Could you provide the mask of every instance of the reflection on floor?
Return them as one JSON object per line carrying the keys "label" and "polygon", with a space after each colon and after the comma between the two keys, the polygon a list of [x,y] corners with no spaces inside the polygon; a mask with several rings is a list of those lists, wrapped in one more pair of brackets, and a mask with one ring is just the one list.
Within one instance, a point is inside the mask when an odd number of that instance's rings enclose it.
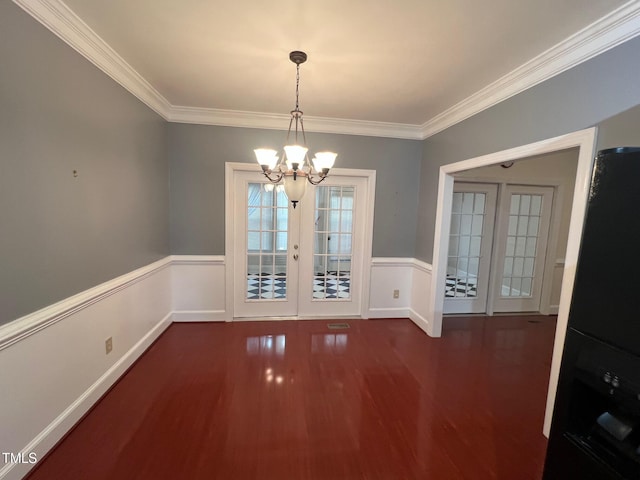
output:
{"label": "reflection on floor", "polygon": [[[286,273],[279,273],[277,274],[251,274],[247,275],[247,299],[253,300],[262,299],[286,299],[287,288],[286,287]],[[350,272],[341,271],[341,272],[332,271],[325,274],[320,273],[316,273],[314,277],[313,297],[317,299],[327,299],[350,298]]]}
{"label": "reflection on floor", "polygon": [[555,325],[555,317],[474,317],[446,318],[442,338],[430,338],[408,319],[348,320],[349,328],[338,332],[327,327],[336,320],[211,323],[174,323],[48,456],[39,461],[30,480],[188,479],[333,480],[341,479],[540,480],[546,445],[542,429]]}

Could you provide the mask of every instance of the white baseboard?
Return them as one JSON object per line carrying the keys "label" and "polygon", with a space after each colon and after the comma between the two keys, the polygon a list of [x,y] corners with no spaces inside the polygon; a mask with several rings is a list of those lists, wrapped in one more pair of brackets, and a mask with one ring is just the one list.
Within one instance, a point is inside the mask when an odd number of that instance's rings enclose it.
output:
{"label": "white baseboard", "polygon": [[368,314],[367,318],[375,319],[378,318],[409,318],[409,308],[400,308],[388,307],[386,308],[371,308],[368,310]]}
{"label": "white baseboard", "polygon": [[559,305],[550,305],[549,308],[549,315],[558,315],[559,309]]}
{"label": "white baseboard", "polygon": [[221,322],[230,321],[225,310],[195,310],[193,311],[175,311],[171,313],[171,322]]}
{"label": "white baseboard", "polygon": [[424,317],[412,309],[409,309],[409,318],[421,329],[426,333],[429,334],[429,321]]}

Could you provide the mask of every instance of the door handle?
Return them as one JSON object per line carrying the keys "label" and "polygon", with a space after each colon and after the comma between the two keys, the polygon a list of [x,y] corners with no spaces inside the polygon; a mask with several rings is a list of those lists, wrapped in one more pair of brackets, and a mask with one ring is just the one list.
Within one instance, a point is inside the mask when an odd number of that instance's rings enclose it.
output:
{"label": "door handle", "polygon": [[299,257],[299,256],[296,252],[293,256],[293,259],[297,261]]}

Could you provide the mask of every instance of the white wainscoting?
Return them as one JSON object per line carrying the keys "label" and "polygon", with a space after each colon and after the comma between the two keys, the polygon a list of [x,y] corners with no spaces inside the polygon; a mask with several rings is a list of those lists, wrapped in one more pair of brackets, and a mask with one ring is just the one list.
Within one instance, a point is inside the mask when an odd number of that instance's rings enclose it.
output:
{"label": "white wainscoting", "polygon": [[171,257],[173,321],[231,321],[231,314],[227,315],[225,308],[225,297],[226,293],[225,280],[225,256],[197,256],[181,255]]}
{"label": "white wainscoting", "polygon": [[[370,292],[368,306],[363,312],[363,318],[412,318],[421,328],[425,329],[431,274],[431,266],[415,259],[402,257],[396,258],[376,257],[372,259],[370,271]],[[224,256],[203,256],[175,255],[171,257],[172,270],[172,321],[233,321],[233,312],[225,310],[225,272],[226,264]],[[393,292],[399,289],[399,298],[393,298]]]}
{"label": "white wainscoting", "polygon": [[431,296],[432,268],[430,264],[416,259],[412,259],[413,267],[411,281],[411,299],[409,317],[415,324],[428,334],[429,334],[429,300]]}
{"label": "white wainscoting", "polygon": [[[0,415],[0,452],[22,453],[27,458],[34,452],[39,460],[55,445],[164,330],[170,324],[171,310],[171,258],[161,260],[100,285],[0,327],[0,384],[2,389]],[[33,465],[29,464],[6,464],[2,461],[0,475],[1,480],[16,480],[22,478]],[[108,356],[105,352],[105,339],[113,337],[113,350]]]}
{"label": "white wainscoting", "polygon": [[[428,322],[428,312],[431,283],[431,265],[413,258],[391,258],[377,257],[372,259],[371,270],[371,282],[369,318],[381,318],[408,317],[418,326],[427,333]],[[399,298],[393,299],[393,292],[396,288],[400,291]]]}
{"label": "white wainscoting", "polygon": [[560,295],[561,297],[562,280],[564,273],[565,260],[562,258],[555,260],[553,271],[552,285],[552,289],[550,299],[550,303],[548,312],[542,312],[550,315],[557,315],[559,311]]}
{"label": "white wainscoting", "polygon": [[[411,258],[394,258],[374,257],[371,262],[370,287],[368,318],[408,318],[411,298],[411,276],[413,267]],[[399,290],[399,298],[393,298],[394,290]]]}

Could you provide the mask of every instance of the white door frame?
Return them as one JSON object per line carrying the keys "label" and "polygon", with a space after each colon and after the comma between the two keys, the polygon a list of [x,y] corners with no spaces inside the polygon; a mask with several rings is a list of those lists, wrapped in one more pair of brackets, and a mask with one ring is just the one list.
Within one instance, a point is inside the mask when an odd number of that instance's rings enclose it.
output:
{"label": "white door frame", "polygon": [[[236,198],[234,190],[234,178],[235,172],[255,172],[257,181],[262,180],[262,169],[255,163],[225,162],[225,302],[225,309],[227,313],[227,321],[232,321],[234,317],[234,276],[235,258],[234,238],[235,218],[234,214]],[[364,227],[363,251],[362,256],[363,265],[361,282],[362,288],[360,313],[363,319],[368,311],[370,286],[370,275],[372,256],[373,229],[376,179],[376,170],[332,168],[330,176],[339,176],[362,177],[366,179],[367,186],[365,194],[366,211],[363,215]],[[303,319],[303,317],[266,317],[270,320],[281,319]],[[245,320],[255,320],[247,317]]]}
{"label": "white door frame", "polygon": [[454,173],[572,148],[578,148],[578,162],[562,285],[547,401],[543,431],[548,436],[550,428],[562,354],[567,327],[568,317],[579,252],[594,159],[597,127],[593,127],[583,130],[498,152],[446,165],[440,167],[434,239],[431,291],[426,333],[434,337],[441,337],[442,327],[444,294],[454,177]]}

